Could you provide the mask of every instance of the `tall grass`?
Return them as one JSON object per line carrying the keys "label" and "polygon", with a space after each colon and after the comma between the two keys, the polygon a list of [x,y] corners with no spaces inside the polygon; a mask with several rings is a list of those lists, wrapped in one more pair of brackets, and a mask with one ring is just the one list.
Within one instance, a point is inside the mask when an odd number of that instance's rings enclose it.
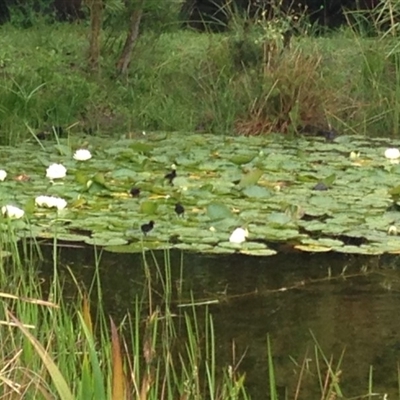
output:
{"label": "tall grass", "polygon": [[[62,295],[63,289],[58,275],[46,285],[41,284],[34,262],[2,262],[0,266],[2,307],[0,311],[0,357],[2,364],[0,379],[4,399],[97,399],[198,399],[202,398],[223,399],[230,398],[247,399],[243,377],[236,372],[218,371],[216,366],[214,329],[211,315],[206,311],[204,325],[197,321],[195,308],[177,314],[172,311],[170,298],[171,286],[168,257],[166,267],[156,264],[156,272],[151,271],[147,254],[142,261],[148,278],[145,290],[134,302],[134,309],[117,325],[104,311],[97,264],[95,269],[91,293],[86,293],[78,287],[76,298],[68,304]],[[164,291],[161,295],[164,304],[153,300],[154,280],[161,280]],[[226,393],[235,394],[227,398]]]}
{"label": "tall grass", "polygon": [[[399,50],[397,38],[399,7],[392,1],[386,0],[368,20],[360,13],[349,16],[349,26],[321,37],[315,36],[308,25],[293,21],[282,15],[271,21],[260,17],[257,21],[234,20],[226,33],[198,33],[190,31],[147,29],[139,38],[128,77],[116,77],[115,65],[124,37],[124,32],[105,25],[102,57],[101,74],[93,78],[86,67],[87,29],[86,25],[45,24],[39,22],[29,29],[19,30],[10,25],[0,26],[0,140],[4,143],[15,143],[30,137],[32,133],[53,126],[73,126],[70,132],[99,132],[119,135],[144,130],[193,131],[253,135],[274,132],[296,132],[305,127],[323,128],[334,127],[341,132],[398,137],[399,131]],[[289,47],[286,40],[288,28],[295,31]]]}

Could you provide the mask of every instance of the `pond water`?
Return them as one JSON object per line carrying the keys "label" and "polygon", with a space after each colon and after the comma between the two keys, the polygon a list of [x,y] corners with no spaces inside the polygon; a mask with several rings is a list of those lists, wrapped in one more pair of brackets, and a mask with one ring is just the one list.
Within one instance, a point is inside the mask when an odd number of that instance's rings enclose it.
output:
{"label": "pond water", "polygon": [[[299,398],[320,398],[317,383],[313,333],[327,358],[332,357],[332,365],[336,366],[344,349],[345,352],[341,366],[340,385],[346,397],[367,394],[369,367],[374,366],[374,392],[398,396],[397,367],[400,356],[400,320],[397,313],[400,308],[400,281],[399,260],[394,256],[369,257],[334,254],[320,254],[298,253],[265,257],[254,257],[238,255],[211,256],[173,251],[170,253],[174,288],[181,286],[181,294],[172,296],[177,305],[191,302],[189,292],[193,291],[195,300],[215,302],[207,306],[214,320],[218,362],[220,366],[232,363],[232,345],[234,341],[237,361],[244,354],[239,370],[246,373],[246,386],[253,399],[268,398],[267,345],[267,333],[272,342],[277,384],[281,393],[287,393],[288,398],[293,398],[303,360],[307,359],[308,372],[305,377],[302,391]],[[128,311],[133,312],[134,298],[143,291],[144,271],[141,256],[134,254],[115,254],[103,252],[100,266],[104,302],[107,311],[118,320]],[[79,280],[88,285],[93,280],[94,253],[92,249],[60,248],[60,273],[68,277],[67,264]],[[51,275],[53,266],[44,263],[40,271],[45,278]],[[44,248],[45,259],[51,260],[51,248]],[[74,284],[66,284],[66,295],[72,294]],[[164,253],[156,253],[162,266]]]}

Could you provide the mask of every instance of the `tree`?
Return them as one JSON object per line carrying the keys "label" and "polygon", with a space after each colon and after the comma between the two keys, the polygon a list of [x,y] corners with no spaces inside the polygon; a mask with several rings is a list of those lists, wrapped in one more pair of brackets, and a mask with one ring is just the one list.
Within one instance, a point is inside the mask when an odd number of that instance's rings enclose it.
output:
{"label": "tree", "polygon": [[90,10],[90,23],[91,21],[90,30],[90,35],[89,58],[89,67],[94,71],[98,71],[100,63],[100,41],[102,25],[102,20],[103,0],[88,0],[88,6]]}
{"label": "tree", "polygon": [[133,50],[139,35],[139,28],[143,13],[143,7],[146,0],[139,0],[134,6],[131,12],[130,17],[130,21],[129,25],[128,32],[122,52],[120,57],[116,64],[117,70],[119,74],[126,74],[128,68],[131,61]]}

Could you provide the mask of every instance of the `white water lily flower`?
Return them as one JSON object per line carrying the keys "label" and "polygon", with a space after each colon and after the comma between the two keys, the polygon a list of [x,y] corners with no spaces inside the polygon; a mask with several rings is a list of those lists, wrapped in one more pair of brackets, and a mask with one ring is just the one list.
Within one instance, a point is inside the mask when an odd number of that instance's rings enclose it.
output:
{"label": "white water lily flower", "polygon": [[54,163],[55,164],[51,164],[46,170],[46,177],[50,179],[50,180],[57,179],[65,178],[67,170],[62,164],[58,164]]}
{"label": "white water lily flower", "polygon": [[4,170],[0,170],[0,181],[4,181],[7,176],[7,172]]}
{"label": "white water lily flower", "polygon": [[389,148],[385,150],[385,157],[392,163],[399,163],[400,153],[399,149],[395,148]]}
{"label": "white water lily flower", "polygon": [[74,153],[73,158],[78,161],[86,161],[92,158],[92,156],[89,150],[85,149],[79,149]]}
{"label": "white water lily flower", "polygon": [[1,208],[1,213],[2,211],[3,216],[10,218],[17,219],[19,219],[23,217],[25,213],[24,210],[12,205],[6,205]]}
{"label": "white water lily flower", "polygon": [[52,196],[39,196],[35,198],[35,204],[40,207],[55,208],[59,210],[64,210],[62,209],[66,208],[67,204],[66,200],[63,199],[58,197]]}
{"label": "white water lily flower", "polygon": [[391,225],[390,227],[389,225],[388,232],[387,230],[388,235],[397,235],[398,231],[396,226],[395,225]]}
{"label": "white water lily flower", "polygon": [[248,237],[249,233],[247,229],[240,228],[236,228],[232,233],[230,236],[229,241],[229,242],[239,244],[244,243],[247,237]]}

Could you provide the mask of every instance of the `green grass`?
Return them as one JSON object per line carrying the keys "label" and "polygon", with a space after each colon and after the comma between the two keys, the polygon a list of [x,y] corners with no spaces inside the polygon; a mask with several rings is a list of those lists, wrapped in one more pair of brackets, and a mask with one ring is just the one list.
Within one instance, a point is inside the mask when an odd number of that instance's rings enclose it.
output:
{"label": "green grass", "polygon": [[[156,274],[149,269],[154,260],[149,253],[144,256],[143,263],[148,279],[142,295],[137,297],[132,309],[118,325],[104,312],[99,274],[99,263],[96,267],[91,292],[86,294],[78,285],[76,298],[67,302],[62,296],[63,289],[55,265],[53,281],[41,285],[34,260],[23,264],[20,259],[27,258],[27,253],[16,259],[15,248],[8,262],[2,262],[0,268],[2,306],[0,310],[0,357],[2,368],[0,376],[0,384],[4,399],[22,398],[27,399],[113,399],[120,400],[125,398],[150,399],[200,399],[209,396],[214,399],[247,399],[243,376],[238,373],[229,373],[224,368],[220,371],[216,368],[214,328],[211,315],[206,311],[204,324],[197,320],[194,306],[178,314],[172,314],[170,298],[171,285],[168,253],[165,266],[158,265]],[[153,280],[161,281],[164,292],[162,303],[153,299]],[[40,256],[39,248],[32,250]]]}
{"label": "green grass", "polygon": [[0,138],[3,143],[16,143],[51,125],[70,127],[70,132],[92,131],[113,135],[159,130],[189,132],[198,130],[224,134],[259,134],[273,131],[294,132],[300,126],[334,127],[341,132],[398,137],[399,133],[400,85],[398,43],[397,38],[387,33],[365,38],[348,27],[324,37],[303,36],[293,37],[290,49],[282,49],[281,35],[271,34],[269,25],[243,30],[238,23],[232,32],[224,34],[200,34],[196,32],[171,30],[164,33],[145,31],[138,41],[128,77],[116,77],[115,64],[124,39],[123,32],[108,29],[104,31],[100,74],[95,76],[88,72],[86,64],[88,27],[84,24],[77,25],[57,24],[48,25],[39,22],[31,28],[22,30],[9,25],[0,26]]}

